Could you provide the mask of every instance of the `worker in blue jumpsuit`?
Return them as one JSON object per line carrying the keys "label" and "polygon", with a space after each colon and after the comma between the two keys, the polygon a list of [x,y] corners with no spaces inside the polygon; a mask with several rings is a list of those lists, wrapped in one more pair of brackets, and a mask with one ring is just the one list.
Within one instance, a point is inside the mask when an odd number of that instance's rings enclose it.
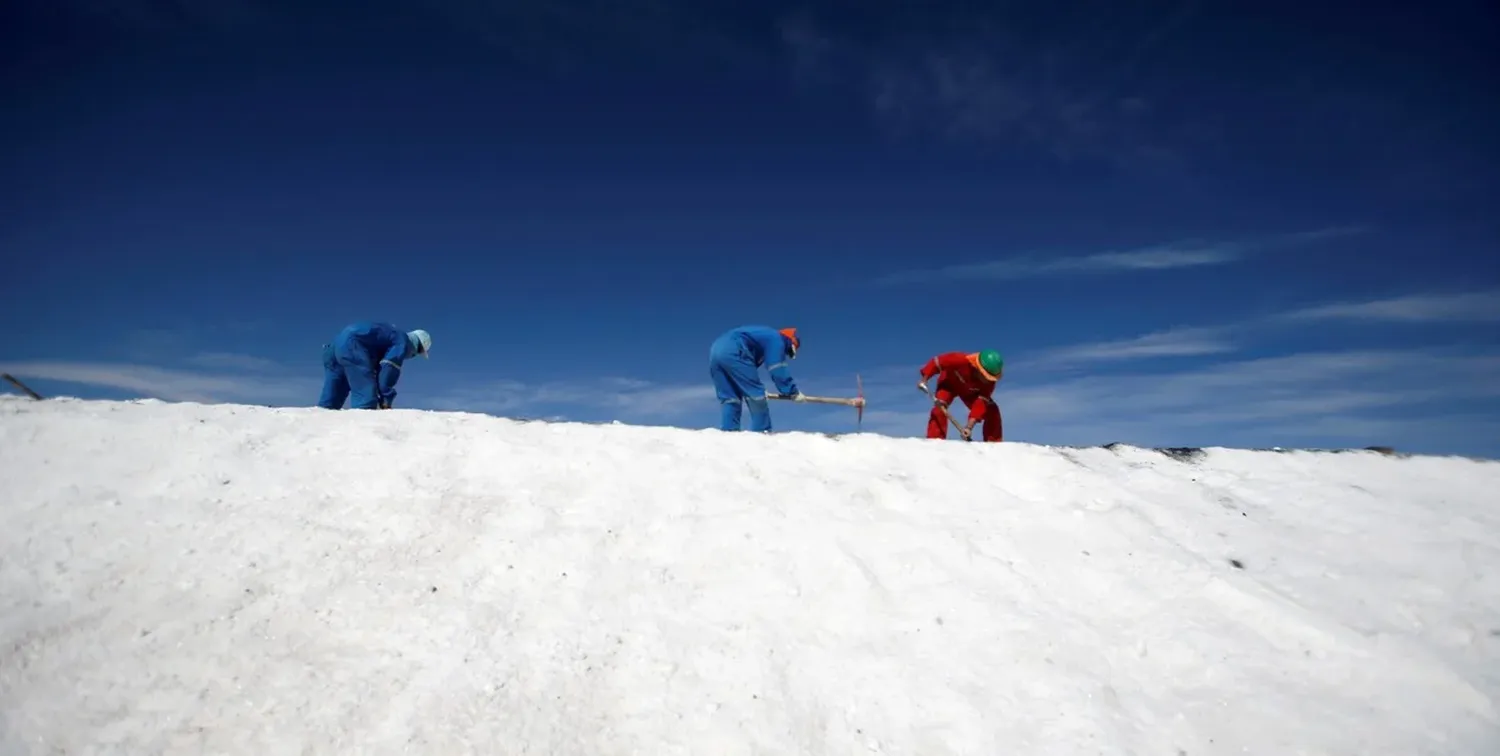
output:
{"label": "worker in blue jumpsuit", "polygon": [[710,349],[710,372],[721,407],[721,431],[740,431],[743,406],[748,403],[751,419],[751,431],[771,432],[771,421],[765,388],[759,376],[759,367],[766,367],[780,394],[801,402],[802,396],[789,372],[788,364],[797,354],[800,344],[795,328],[774,329],[767,326],[751,325],[733,329],[716,338]]}
{"label": "worker in blue jumpsuit", "polygon": [[389,323],[375,322],[359,322],[350,325],[341,331],[332,343],[323,347],[325,379],[318,406],[327,409],[341,409],[347,399],[352,409],[390,409],[397,394],[395,388],[405,361],[418,354],[428,357],[432,339],[425,330],[401,331]]}

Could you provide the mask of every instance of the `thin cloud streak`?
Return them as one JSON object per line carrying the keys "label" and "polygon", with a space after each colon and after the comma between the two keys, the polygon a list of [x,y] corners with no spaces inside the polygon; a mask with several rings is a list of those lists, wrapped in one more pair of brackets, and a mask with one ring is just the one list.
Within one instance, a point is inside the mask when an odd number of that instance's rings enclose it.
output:
{"label": "thin cloud streak", "polygon": [[498,415],[540,416],[559,413],[563,409],[611,412],[621,419],[670,419],[703,409],[714,401],[714,388],[705,384],[662,384],[625,378],[603,378],[595,383],[549,383],[531,384],[509,380],[488,381],[469,387],[443,391],[429,398],[416,398],[414,406],[431,409],[481,412]]}
{"label": "thin cloud streak", "polygon": [[1292,323],[1318,320],[1393,321],[1419,323],[1500,321],[1500,289],[1487,291],[1439,295],[1423,294],[1360,302],[1343,302],[1312,306],[1285,313],[1214,326],[1176,328],[1129,338],[1073,345],[1046,350],[1024,360],[1028,370],[1041,370],[1088,363],[1226,354],[1241,349],[1237,339],[1260,329],[1272,329]]}
{"label": "thin cloud streak", "polygon": [[1280,245],[1309,243],[1350,236],[1366,234],[1372,231],[1372,227],[1362,224],[1348,224],[1301,232],[1288,233],[1270,241],[1269,244]]}
{"label": "thin cloud streak", "polygon": [[1048,350],[1026,361],[1027,369],[1052,368],[1083,363],[1118,361],[1167,357],[1201,356],[1228,353],[1236,350],[1237,346],[1226,335],[1226,329],[1205,327],[1173,329],[1126,339],[1088,343]]}
{"label": "thin cloud streak", "polygon": [[195,355],[187,360],[190,364],[212,370],[230,370],[268,373],[280,371],[284,369],[280,364],[272,360],[251,355],[219,352],[208,352]]}
{"label": "thin cloud streak", "polygon": [[[1016,390],[1011,396],[1034,398],[1060,392],[1092,402],[1126,405],[1142,410],[1181,410],[1193,406],[1237,409],[1249,403],[1264,404],[1289,398],[1304,398],[1324,389],[1329,393],[1324,406],[1336,406],[1357,385],[1361,391],[1393,390],[1415,399],[1451,396],[1454,391],[1470,395],[1500,395],[1500,388],[1489,379],[1500,366],[1500,353],[1465,354],[1452,351],[1411,349],[1295,353],[1291,355],[1216,363],[1207,367],[1164,374],[1113,375],[1081,378],[1041,388]],[[1436,384],[1448,387],[1446,392],[1424,393]],[[1414,375],[1409,367],[1415,364],[1424,366],[1420,375]],[[1307,410],[1307,406],[1288,410],[1292,415]]]}
{"label": "thin cloud streak", "polygon": [[804,12],[783,19],[780,40],[796,81],[808,85],[845,88],[863,96],[873,118],[892,135],[923,135],[977,146],[981,149],[1021,147],[1062,162],[1097,160],[1124,168],[1156,171],[1179,166],[1184,160],[1178,148],[1192,139],[1193,129],[1179,121],[1169,122],[1149,106],[1146,94],[1120,80],[1104,85],[1097,71],[1079,57],[1056,54],[1059,45],[1099,43],[1088,39],[1043,39],[1018,35],[1002,16],[991,11],[921,14],[913,10],[907,18],[890,17],[892,32],[836,34]]}
{"label": "thin cloud streak", "polygon": [[221,374],[126,363],[106,363],[42,361],[0,363],[0,370],[21,377],[108,388],[169,401],[254,403],[261,404],[312,403],[307,398],[308,391],[317,392],[316,377],[310,390],[306,382],[289,379],[284,376],[255,375],[246,373]]}
{"label": "thin cloud streak", "polygon": [[1104,252],[1079,256],[1048,257],[1034,254],[1013,256],[997,260],[929,269],[900,271],[873,280],[875,286],[888,286],[959,281],[989,280],[993,281],[1076,275],[1101,275],[1119,273],[1159,271],[1227,265],[1239,262],[1258,252],[1284,247],[1307,244],[1367,232],[1364,226],[1335,226],[1311,231],[1288,233],[1256,240],[1207,242],[1200,240],[1185,240],[1174,243],[1132,250]]}
{"label": "thin cloud streak", "polygon": [[1324,320],[1343,320],[1421,323],[1450,322],[1500,322],[1500,288],[1484,291],[1443,294],[1420,294],[1360,302],[1342,302],[1306,308],[1285,314],[1282,319],[1293,321]]}
{"label": "thin cloud streak", "polygon": [[948,266],[934,269],[899,272],[876,279],[875,284],[879,286],[956,281],[995,280],[1011,280],[1075,274],[1101,274],[1136,271],[1154,271],[1228,264],[1241,260],[1243,250],[1233,245],[1220,245],[1183,248],[1163,247],[1049,259],[1037,256],[1022,256],[989,262]]}

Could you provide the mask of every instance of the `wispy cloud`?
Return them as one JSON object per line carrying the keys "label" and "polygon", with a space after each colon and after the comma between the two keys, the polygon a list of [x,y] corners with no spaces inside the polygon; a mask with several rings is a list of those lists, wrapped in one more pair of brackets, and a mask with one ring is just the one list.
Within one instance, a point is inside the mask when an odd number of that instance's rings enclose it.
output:
{"label": "wispy cloud", "polygon": [[1152,271],[1220,265],[1238,261],[1243,255],[1244,247],[1228,244],[1218,245],[1159,247],[1125,251],[1113,251],[1073,257],[1046,257],[1035,255],[1019,256],[988,262],[945,266],[933,269],[903,271],[876,278],[876,285],[894,285],[958,281],[991,280],[1009,280],[1052,276],[1098,274],[1138,271]]}
{"label": "wispy cloud", "polygon": [[1348,224],[1327,227],[1305,231],[1289,233],[1266,240],[1267,246],[1285,246],[1309,243],[1350,236],[1361,235],[1371,232],[1372,227],[1361,224]]}
{"label": "wispy cloud", "polygon": [[214,352],[207,352],[193,355],[187,360],[189,364],[214,370],[227,370],[272,373],[283,369],[279,363],[262,357],[236,353]]}
{"label": "wispy cloud", "polygon": [[1440,294],[1424,294],[1363,301],[1350,301],[1311,306],[1282,313],[1211,326],[1176,328],[1133,337],[1057,347],[1026,356],[1025,363],[1028,370],[1043,370],[1081,364],[1174,357],[1221,355],[1240,350],[1251,335],[1266,336],[1287,325],[1321,320],[1390,321],[1416,323],[1481,322],[1500,321],[1500,289],[1486,291]]}
{"label": "wispy cloud", "polygon": [[1500,288],[1474,292],[1435,294],[1421,294],[1366,301],[1334,303],[1292,311],[1284,315],[1283,319],[1296,321],[1319,320],[1353,320],[1422,323],[1445,322],[1500,322]]}
{"label": "wispy cloud", "polygon": [[[170,328],[150,327],[125,330],[107,349],[111,357],[140,364],[168,364],[182,360],[182,355],[192,355],[187,359],[190,363],[209,368],[226,367],[246,367],[245,359],[254,361],[259,369],[280,369],[280,367],[261,358],[240,354],[233,355],[216,348],[224,343],[226,334],[234,340],[254,340],[262,336],[272,328],[266,321],[238,320],[205,322],[186,320]],[[240,361],[238,366],[223,363],[226,359]],[[318,333],[310,338],[318,338]]]}
{"label": "wispy cloud", "polygon": [[967,9],[921,10],[886,9],[880,25],[842,30],[805,12],[782,19],[781,41],[797,80],[813,87],[843,87],[864,96],[876,121],[895,134],[931,135],[985,149],[998,146],[1020,148],[1061,161],[1100,160],[1122,168],[1156,170],[1177,168],[1183,161],[1182,150],[1203,139],[1204,130],[1180,115],[1152,106],[1160,88],[1141,80],[1138,61],[1185,19],[1185,15],[1148,20],[1135,28],[1127,28],[1137,20],[1123,15],[1102,20],[1089,31],[1068,23],[1057,36],[1035,28],[1022,29],[997,9],[972,6]]}
{"label": "wispy cloud", "polygon": [[702,412],[705,405],[713,403],[714,389],[708,384],[665,384],[615,377],[588,382],[546,382],[533,384],[509,380],[481,382],[444,391],[430,397],[415,397],[412,405],[434,409],[473,411],[500,415],[551,416],[575,416],[581,413],[605,413],[623,420],[670,420],[692,412]]}
{"label": "wispy cloud", "polygon": [[1082,363],[1117,361],[1152,358],[1215,355],[1233,351],[1238,347],[1228,336],[1228,329],[1203,327],[1171,329],[1130,338],[1073,345],[1044,351],[1027,360],[1027,368],[1054,367]]}
{"label": "wispy cloud", "polygon": [[0,362],[0,370],[27,378],[111,389],[139,396],[174,401],[256,403],[260,404],[311,403],[307,398],[309,392],[316,396],[319,377],[315,373],[310,386],[308,380],[298,380],[285,373],[259,373],[243,370],[228,372],[183,369],[126,363],[43,361]]}
{"label": "wispy cloud", "polygon": [[[1005,399],[1020,422],[1057,431],[1085,432],[1094,424],[1132,425],[1150,443],[1231,443],[1214,439],[1242,435],[1258,426],[1288,427],[1337,418],[1360,417],[1364,410],[1401,410],[1404,417],[1420,422],[1421,407],[1468,398],[1493,398],[1500,395],[1491,378],[1500,364],[1500,353],[1464,353],[1451,350],[1384,350],[1376,351],[1311,352],[1268,358],[1232,361],[1174,373],[1098,376],[1008,391]],[[1373,445],[1391,439],[1348,439]],[[1413,375],[1410,365],[1423,364],[1421,375]]]}
{"label": "wispy cloud", "polygon": [[1259,252],[1361,233],[1367,229],[1361,226],[1338,226],[1248,240],[1220,241],[1187,240],[1169,244],[1130,250],[1101,252],[1077,256],[1015,255],[992,261],[896,272],[875,279],[875,285],[886,286],[954,281],[1005,280],[1075,275],[1097,275],[1219,266],[1238,262]]}
{"label": "wispy cloud", "polygon": [[189,326],[175,329],[157,328],[143,328],[126,331],[119,340],[117,347],[122,354],[131,356],[136,360],[154,362],[189,350],[196,336],[195,329]]}
{"label": "wispy cloud", "polygon": [[[1029,373],[1109,363],[1180,357],[1200,357],[1230,353],[1242,348],[1235,335],[1245,327],[1236,325],[1199,327],[1180,327],[1124,338],[1071,344],[1008,356],[1009,361],[1017,370]],[[866,383],[872,385],[898,384],[904,387],[916,385],[921,364],[936,355],[929,353],[913,353],[909,363],[887,365],[861,370],[861,376]]]}

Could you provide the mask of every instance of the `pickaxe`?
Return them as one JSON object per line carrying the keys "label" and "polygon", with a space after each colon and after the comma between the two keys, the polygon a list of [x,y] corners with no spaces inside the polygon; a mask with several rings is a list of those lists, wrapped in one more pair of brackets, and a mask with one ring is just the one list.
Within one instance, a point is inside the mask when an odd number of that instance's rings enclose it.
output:
{"label": "pickaxe", "polygon": [[[862,386],[862,379],[857,374],[856,379],[858,396],[854,398],[830,397],[814,396],[803,394],[801,400],[806,403],[829,404],[855,407],[858,411],[856,423],[862,427],[862,418],[865,402]],[[794,397],[790,395],[768,393],[766,399],[793,401]]]}
{"label": "pickaxe", "polygon": [[954,417],[949,410],[948,406],[939,401],[923,384],[918,387],[933,400],[934,405],[941,409],[943,413],[947,418],[959,432],[960,436],[966,441],[972,441],[972,437]]}
{"label": "pickaxe", "polygon": [[2,378],[35,400],[43,400],[42,396],[28,387],[20,381],[9,374],[0,374],[0,378]]}

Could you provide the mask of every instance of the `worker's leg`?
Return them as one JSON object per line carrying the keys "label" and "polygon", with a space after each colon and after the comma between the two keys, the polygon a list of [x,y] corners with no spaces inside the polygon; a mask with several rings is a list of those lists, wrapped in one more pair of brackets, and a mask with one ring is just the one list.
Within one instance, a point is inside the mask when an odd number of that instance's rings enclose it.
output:
{"label": "worker's leg", "polygon": [[949,423],[944,408],[950,404],[954,397],[953,392],[939,386],[934,395],[936,400],[930,412],[927,430],[927,439],[947,439]]}
{"label": "worker's leg", "polygon": [[317,406],[326,409],[337,410],[342,408],[350,393],[350,387],[343,368],[335,358],[332,344],[324,345],[322,355],[325,372],[323,387]]}
{"label": "worker's leg", "polygon": [[717,355],[711,355],[710,373],[721,408],[721,420],[720,429],[724,431],[737,431],[741,429],[743,398],[736,388],[725,361],[717,358]]}
{"label": "worker's leg", "polygon": [[1003,438],[1003,424],[1002,415],[997,403],[983,399],[979,399],[976,401],[984,401],[986,406],[983,418],[983,441],[988,442],[1001,442]]}

